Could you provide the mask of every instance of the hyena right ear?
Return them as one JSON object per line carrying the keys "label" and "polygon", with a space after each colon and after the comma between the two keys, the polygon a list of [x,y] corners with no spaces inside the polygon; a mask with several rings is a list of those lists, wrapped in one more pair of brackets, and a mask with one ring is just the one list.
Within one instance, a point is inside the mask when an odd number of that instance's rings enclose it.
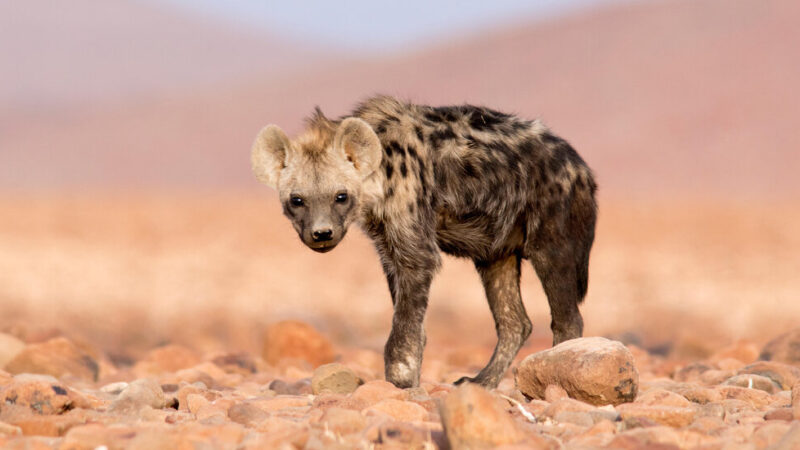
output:
{"label": "hyena right ear", "polygon": [[357,118],[352,117],[344,120],[339,126],[334,137],[334,147],[343,150],[347,158],[351,161],[362,178],[365,178],[372,174],[380,165],[383,155],[382,146],[377,136],[369,124],[362,120]]}
{"label": "hyena right ear", "polygon": [[286,166],[287,154],[290,148],[289,140],[283,131],[277,125],[268,125],[259,132],[253,144],[251,152],[251,161],[253,173],[259,181],[271,187],[276,188],[280,171]]}

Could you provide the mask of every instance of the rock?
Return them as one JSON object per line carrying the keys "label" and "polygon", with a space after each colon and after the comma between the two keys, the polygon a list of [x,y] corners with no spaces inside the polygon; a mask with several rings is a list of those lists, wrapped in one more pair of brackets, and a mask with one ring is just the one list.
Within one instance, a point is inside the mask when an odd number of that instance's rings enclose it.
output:
{"label": "rock", "polygon": [[792,391],[792,402],[791,402],[793,410],[793,416],[795,420],[800,420],[800,381],[793,386]]}
{"label": "rock", "polygon": [[738,342],[723,348],[715,352],[708,360],[719,363],[721,361],[728,359],[733,359],[737,360],[743,364],[750,364],[757,360],[759,356],[759,350],[756,344],[748,342]]}
{"label": "rock", "polygon": [[789,364],[800,365],[800,327],[781,335],[768,342],[763,348],[758,358],[766,361],[775,361]]}
{"label": "rock", "polygon": [[704,404],[718,402],[722,400],[722,395],[717,391],[713,389],[699,386],[689,383],[681,383],[680,385],[670,388],[671,391],[681,395],[693,403]]}
{"label": "rock", "polygon": [[465,383],[447,395],[440,408],[442,423],[451,448],[456,449],[466,449],[490,447],[517,443],[523,440],[525,436],[497,398],[481,387],[471,383]]}
{"label": "rock", "polygon": [[394,399],[387,399],[379,402],[366,409],[364,412],[368,414],[373,413],[385,414],[399,421],[416,422],[424,421],[428,415],[427,410],[418,404],[413,402]]}
{"label": "rock", "polygon": [[152,379],[139,379],[132,382],[122,390],[118,397],[113,401],[110,407],[110,411],[133,413],[144,407],[150,407],[154,409],[160,409],[165,407],[167,402],[163,391],[160,384]]}
{"label": "rock", "polygon": [[736,386],[745,388],[762,390],[771,394],[775,393],[781,390],[780,386],[772,380],[764,376],[752,374],[743,374],[741,375],[737,375],[727,379],[721,384],[729,386]]}
{"label": "rock", "polygon": [[634,365],[633,356],[623,344],[600,337],[571,339],[549,349],[530,355],[521,362],[516,371],[515,378],[518,387],[522,393],[531,398],[544,398],[547,385],[559,385],[573,398],[596,405],[617,404],[632,401],[636,396],[638,388],[638,372]]}
{"label": "rock", "polygon": [[105,385],[100,388],[100,391],[108,394],[117,395],[121,393],[129,384],[126,382],[116,382]]}
{"label": "rock", "polygon": [[652,389],[640,395],[636,398],[635,403],[639,404],[648,405],[672,406],[681,407],[691,407],[691,402],[683,396],[679,394],[662,389],[656,389]]}
{"label": "rock", "polygon": [[616,408],[624,421],[633,418],[645,418],[659,424],[674,427],[682,427],[690,424],[694,419],[696,413],[694,408],[687,407],[652,405],[633,403],[618,405]]}
{"label": "rock", "polygon": [[69,388],[51,376],[44,375],[22,374],[14,377],[13,382],[0,388],[0,405],[15,405],[29,408],[33,413],[42,415],[61,414],[77,407],[90,407],[86,398]]}
{"label": "rock", "polygon": [[751,374],[760,375],[768,378],[780,385],[782,390],[789,390],[796,382],[800,382],[800,368],[790,365],[778,362],[770,361],[759,361],[738,370],[738,374]]}
{"label": "rock", "polygon": [[767,423],[761,426],[754,432],[751,440],[750,441],[757,449],[765,449],[778,443],[781,439],[789,430],[791,426],[790,424],[783,422],[774,422],[770,423]]}
{"label": "rock", "polygon": [[268,385],[268,389],[272,390],[278,395],[299,395],[310,394],[312,393],[311,380],[307,379],[302,379],[292,383],[287,383],[285,380],[275,379]]}
{"label": "rock", "polygon": [[795,422],[776,444],[770,447],[770,450],[797,450],[800,446],[798,443],[800,443],[800,422]]}
{"label": "rock", "polygon": [[15,358],[25,347],[25,343],[13,336],[5,333],[0,333],[0,368],[5,367],[7,363]]}
{"label": "rock", "polygon": [[340,435],[346,435],[356,433],[365,429],[367,425],[367,419],[359,412],[355,410],[333,407],[326,410],[319,422],[328,428],[331,431]]}
{"label": "rock", "polygon": [[234,422],[251,427],[263,421],[270,416],[268,413],[250,403],[245,401],[232,405],[228,410],[228,417]]}
{"label": "rock", "polygon": [[27,373],[51,375],[55,377],[73,376],[88,381],[97,381],[99,373],[99,365],[95,359],[68,339],[63,337],[57,337],[44,342],[28,345],[5,365],[5,370],[13,374]]}
{"label": "rock", "polygon": [[785,408],[780,408],[772,409],[766,412],[764,419],[768,421],[773,420],[793,421],[793,410],[789,407]]}
{"label": "rock", "polygon": [[402,389],[398,388],[389,382],[381,380],[372,380],[358,387],[352,395],[353,401],[361,401],[368,405],[373,405],[384,399],[393,399],[404,400],[408,399],[408,393]]}
{"label": "rock", "polygon": [[594,420],[592,416],[589,412],[562,411],[553,416],[553,421],[557,423],[569,423],[588,428],[594,424]]}
{"label": "rock", "polygon": [[134,372],[143,377],[150,375],[159,375],[165,373],[170,373],[196,366],[202,362],[199,356],[193,351],[185,347],[175,344],[171,344],[151,350],[147,355],[134,366]]}
{"label": "rock", "polygon": [[551,403],[564,398],[568,398],[567,392],[561,386],[555,385],[548,385],[545,390],[544,400]]}
{"label": "rock", "polygon": [[212,359],[212,362],[226,372],[244,375],[248,375],[256,373],[258,370],[258,362],[255,357],[247,353],[232,353],[228,354],[220,355]]}
{"label": "rock", "polygon": [[348,394],[354,392],[359,385],[364,383],[350,368],[338,363],[329,363],[316,368],[311,381],[311,385],[313,394],[317,395],[325,391],[332,393]]}
{"label": "rock", "polygon": [[0,435],[22,435],[22,430],[20,427],[9,424],[4,422],[0,422]]}
{"label": "rock", "polygon": [[769,405],[772,399],[770,395],[764,391],[753,389],[744,388],[736,386],[718,386],[715,390],[719,391],[723,398],[728,399],[735,399],[744,401],[750,404],[756,409],[761,409]]}
{"label": "rock", "polygon": [[93,423],[89,424],[75,426],[69,429],[64,438],[60,448],[66,450],[91,449],[110,448],[128,448],[128,444],[132,438],[136,435],[136,431],[133,427],[117,425],[111,427],[101,424]]}
{"label": "rock", "polygon": [[562,412],[590,412],[596,409],[594,406],[580,401],[568,398],[563,398],[552,403],[543,410],[541,414],[547,417],[553,418]]}
{"label": "rock", "polygon": [[282,321],[269,326],[265,334],[263,354],[264,360],[271,365],[277,365],[283,358],[296,358],[306,361],[314,367],[333,362],[335,355],[333,347],[330,341],[313,327],[305,323],[297,321]]}

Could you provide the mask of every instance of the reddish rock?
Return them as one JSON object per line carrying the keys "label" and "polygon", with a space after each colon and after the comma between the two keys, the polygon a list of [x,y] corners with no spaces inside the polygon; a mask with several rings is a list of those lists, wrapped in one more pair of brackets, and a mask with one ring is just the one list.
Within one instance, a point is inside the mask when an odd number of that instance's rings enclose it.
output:
{"label": "reddish rock", "polygon": [[572,398],[596,405],[617,404],[631,401],[636,397],[639,379],[638,372],[634,365],[633,356],[622,343],[599,337],[574,339],[564,342],[550,349],[530,355],[521,362],[516,371],[515,378],[518,387],[527,397],[543,399],[548,385],[560,385]]}
{"label": "reddish rock", "polygon": [[688,383],[683,383],[670,389],[671,391],[681,395],[693,403],[704,404],[718,402],[722,400],[722,395],[717,391],[711,388],[704,387]]}
{"label": "reddish rock", "polygon": [[0,405],[14,405],[28,407],[33,413],[46,415],[63,413],[77,407],[89,407],[89,403],[85,397],[69,388],[51,376],[23,374],[15,376],[13,382],[0,388]]}
{"label": "reddish rock", "polygon": [[329,363],[316,368],[311,381],[312,392],[317,395],[323,392],[346,394],[354,392],[359,385],[364,383],[350,368],[338,363]]}
{"label": "reddish rock", "polygon": [[772,420],[776,420],[791,421],[794,419],[793,414],[793,409],[790,407],[783,408],[779,408],[768,410],[764,415],[764,419],[768,421]]}
{"label": "reddish rock", "polygon": [[273,391],[278,395],[301,395],[312,394],[311,379],[301,379],[292,383],[289,383],[283,380],[275,379],[268,386],[269,389]]}
{"label": "reddish rock", "polygon": [[64,438],[60,447],[61,450],[75,450],[109,448],[128,448],[130,442],[136,435],[136,431],[133,427],[116,425],[112,427],[96,423],[75,426],[69,429]]}
{"label": "reddish rock", "polygon": [[263,357],[269,364],[276,365],[284,358],[295,358],[304,360],[314,367],[333,362],[335,355],[331,342],[323,335],[311,326],[305,323],[297,321],[282,321],[269,326],[265,334],[264,342]]}
{"label": "reddish rock", "polygon": [[714,368],[710,365],[702,362],[696,362],[676,370],[673,374],[672,378],[677,381],[682,382],[695,382],[699,381],[702,374]]}
{"label": "reddish rock", "polygon": [[547,417],[553,418],[561,412],[589,412],[596,409],[594,406],[574,399],[567,398],[563,398],[552,403],[543,410],[541,414]]}
{"label": "reddish rock", "polygon": [[63,337],[57,337],[41,343],[29,344],[11,360],[6,365],[4,369],[13,374],[28,373],[51,375],[57,377],[72,376],[89,381],[97,381],[99,373],[99,365],[93,357],[68,339]]}
{"label": "reddish rock", "polygon": [[326,427],[331,431],[340,435],[346,435],[359,432],[365,429],[367,425],[367,420],[365,416],[356,410],[333,407],[326,410],[321,418],[319,423]]}
{"label": "reddish rock", "polygon": [[752,439],[748,440],[758,449],[766,449],[778,443],[787,433],[791,427],[790,423],[782,422],[770,422],[758,427],[753,434]]}
{"label": "reddish rock", "polygon": [[719,362],[728,359],[735,359],[744,364],[749,364],[757,360],[759,356],[759,349],[756,344],[749,342],[739,342],[723,348],[715,352],[709,359],[714,362]]}
{"label": "reddish rock", "polygon": [[633,418],[645,418],[651,420],[656,423],[672,427],[682,427],[688,425],[694,420],[696,412],[694,408],[688,407],[653,405],[634,403],[629,403],[616,406],[616,408],[624,421]]}
{"label": "reddish rock", "polygon": [[764,376],[752,374],[743,374],[741,375],[737,375],[727,379],[721,384],[729,386],[735,386],[761,390],[771,394],[781,391],[781,386],[780,386],[772,380]]}
{"label": "reddish rock", "polygon": [[770,450],[797,450],[800,446],[800,422],[794,422],[789,429],[780,439],[777,443],[770,447]]}
{"label": "reddish rock", "polygon": [[357,388],[352,395],[352,399],[356,401],[362,401],[367,405],[372,405],[384,399],[393,399],[404,400],[408,399],[408,394],[405,390],[401,389],[386,381],[380,380],[373,380],[365,383]]}
{"label": "reddish rock", "polygon": [[764,391],[753,389],[744,388],[736,386],[720,386],[714,389],[720,392],[723,398],[728,399],[737,399],[749,403],[756,409],[762,409],[769,405],[772,399],[770,395]]}
{"label": "reddish rock", "polygon": [[770,379],[781,386],[781,390],[789,390],[796,382],[800,382],[800,368],[780,362],[768,361],[759,361],[738,370],[738,374],[754,374],[763,376]]}
{"label": "reddish rock", "polygon": [[561,386],[555,385],[548,385],[545,390],[544,400],[551,403],[564,398],[568,398],[568,393]]}
{"label": "reddish rock", "polygon": [[257,372],[259,363],[254,356],[248,353],[230,353],[228,354],[220,355],[213,358],[211,362],[212,362],[226,372],[244,375],[249,375]]}
{"label": "reddish rock", "polygon": [[795,420],[800,420],[800,381],[793,386],[792,391],[792,399],[791,403],[793,410],[793,416]]}
{"label": "reddish rock", "polygon": [[201,363],[201,360],[197,353],[185,347],[174,344],[164,346],[154,349],[147,354],[145,358],[141,360],[135,365],[134,370],[139,376],[156,375],[166,373],[170,373],[195,366]]}
{"label": "reddish rock", "polygon": [[456,449],[483,448],[517,443],[524,439],[524,435],[506,410],[500,400],[481,387],[471,383],[465,383],[454,390],[447,396],[442,404],[440,411],[443,426],[451,448]]}
{"label": "reddish rock", "polygon": [[418,404],[413,402],[394,399],[387,399],[379,402],[364,410],[365,414],[375,413],[387,415],[398,421],[417,422],[423,421],[427,418],[428,414],[427,410]]}
{"label": "reddish rock", "polygon": [[231,421],[247,426],[252,427],[266,419],[269,415],[268,413],[250,403],[245,401],[245,402],[236,403],[229,408],[227,414]]}
{"label": "reddish rock", "polygon": [[800,327],[781,335],[768,342],[763,348],[759,356],[760,360],[782,362],[787,364],[800,365]]}
{"label": "reddish rock", "polygon": [[19,435],[23,433],[20,427],[3,422],[0,422],[0,435]]}
{"label": "reddish rock", "polygon": [[662,389],[651,389],[646,392],[641,394],[636,398],[635,403],[639,404],[682,407],[691,407],[691,402],[683,396],[679,394]]}

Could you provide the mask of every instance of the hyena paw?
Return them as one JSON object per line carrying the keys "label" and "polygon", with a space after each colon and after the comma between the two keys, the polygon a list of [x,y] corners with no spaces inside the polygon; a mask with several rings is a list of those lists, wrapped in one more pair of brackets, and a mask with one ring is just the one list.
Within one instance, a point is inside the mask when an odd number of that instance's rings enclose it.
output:
{"label": "hyena paw", "polygon": [[467,382],[471,383],[478,384],[485,388],[490,389],[496,388],[499,383],[499,379],[496,379],[488,377],[482,377],[479,375],[475,377],[462,377],[453,383],[458,386]]}

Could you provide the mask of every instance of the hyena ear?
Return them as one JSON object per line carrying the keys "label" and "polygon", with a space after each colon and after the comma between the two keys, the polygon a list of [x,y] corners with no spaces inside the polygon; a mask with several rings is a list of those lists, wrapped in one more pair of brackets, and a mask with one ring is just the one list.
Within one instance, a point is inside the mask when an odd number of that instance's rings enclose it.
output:
{"label": "hyena ear", "polygon": [[251,152],[251,161],[253,173],[259,181],[271,187],[276,188],[280,171],[286,166],[286,161],[290,146],[289,140],[283,131],[277,125],[268,125],[261,130],[254,141]]}
{"label": "hyena ear", "polygon": [[343,150],[347,158],[351,161],[362,178],[366,178],[379,168],[381,162],[383,153],[380,141],[375,133],[369,125],[364,121],[360,119],[350,117],[341,122],[335,134],[333,143],[335,148]]}

